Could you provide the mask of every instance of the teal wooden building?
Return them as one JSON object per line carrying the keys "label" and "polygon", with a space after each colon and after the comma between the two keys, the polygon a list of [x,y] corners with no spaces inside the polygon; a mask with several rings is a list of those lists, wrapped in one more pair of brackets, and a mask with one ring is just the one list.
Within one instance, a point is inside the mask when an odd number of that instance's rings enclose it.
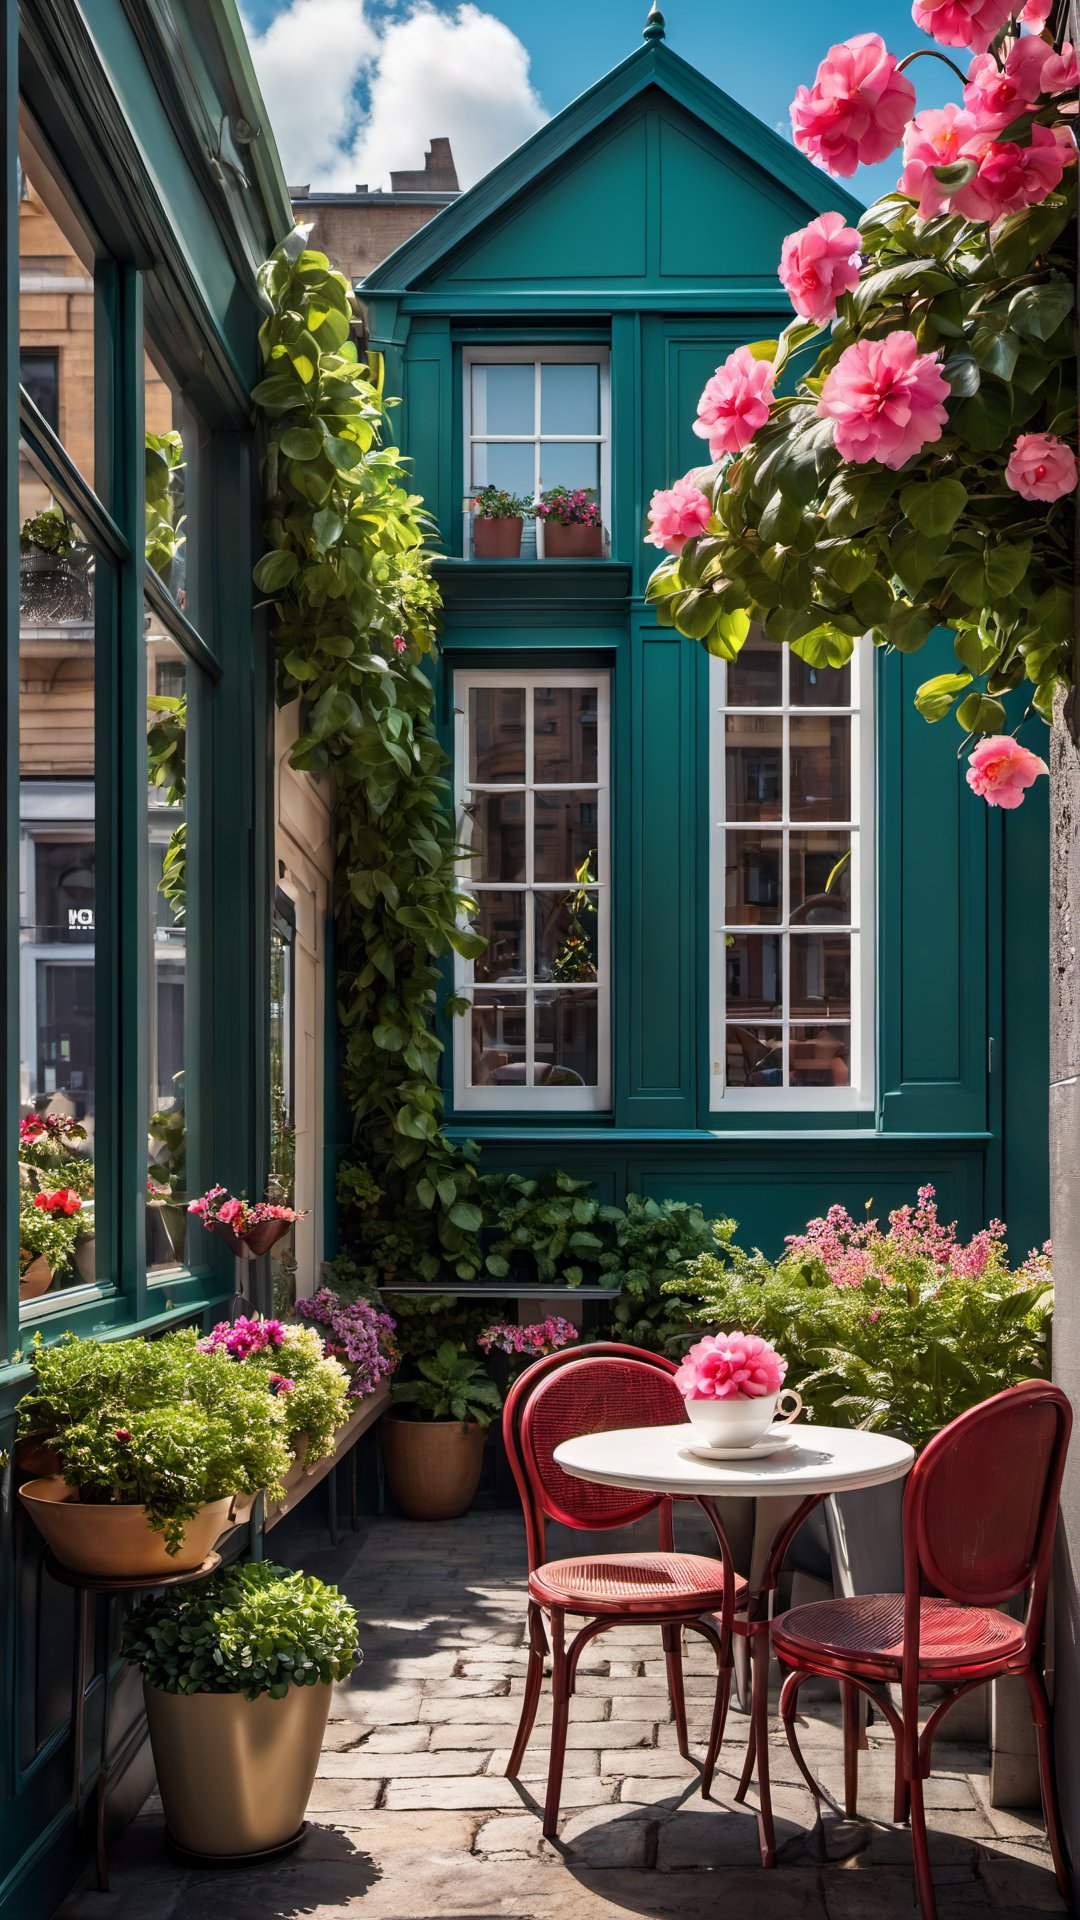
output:
{"label": "teal wooden building", "polygon": [[[703,458],[690,427],[704,381],[734,344],[774,334],[791,312],[775,273],[784,235],[830,207],[858,217],[847,193],[676,55],[654,10],[643,45],[379,266],[358,288],[402,412],[396,430],[441,531],[446,622],[439,688],[487,954],[457,980],[472,1009],[446,1036],[448,1106],[455,1135],[482,1143],[485,1164],[530,1172],[563,1165],[615,1198],[628,1190],[696,1201],[740,1220],[743,1239],[770,1249],[833,1200],[883,1214],[928,1181],[966,1229],[1001,1214],[1020,1253],[1046,1236],[1046,791],[1005,819],[973,801],[956,760],[957,739],[914,714],[911,694],[936,664],[864,652],[843,672],[815,673],[758,641],[730,672],[658,624],[643,595],[656,550],[642,545],[649,497]],[[607,534],[604,558],[552,559],[528,523],[520,560],[472,558],[468,497],[486,482],[528,496],[557,483],[595,488]]]}

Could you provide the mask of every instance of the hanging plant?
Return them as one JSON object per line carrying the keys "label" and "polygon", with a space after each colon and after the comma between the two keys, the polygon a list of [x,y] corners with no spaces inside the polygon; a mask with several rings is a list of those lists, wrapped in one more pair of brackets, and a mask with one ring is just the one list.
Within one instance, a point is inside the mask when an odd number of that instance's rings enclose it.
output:
{"label": "hanging plant", "polygon": [[260,289],[268,312],[259,336],[266,372],[252,395],[267,428],[265,552],[254,570],[255,583],[271,606],[280,702],[301,700],[301,729],[290,763],[332,781],[336,836],[335,892],[338,1002],[343,1039],[343,1087],[352,1122],[355,1159],[341,1169],[340,1192],[359,1259],[373,1279],[433,1277],[449,1262],[463,1276],[479,1267],[475,1236],[481,1224],[471,1157],[456,1150],[441,1133],[440,1043],[432,1029],[447,951],[475,957],[485,943],[464,924],[474,905],[458,883],[458,839],[433,720],[434,687],[423,663],[435,650],[440,599],[424,544],[431,527],[397,448],[382,444],[385,410],[378,379],[356,356],[348,282],[296,232],[260,270]]}

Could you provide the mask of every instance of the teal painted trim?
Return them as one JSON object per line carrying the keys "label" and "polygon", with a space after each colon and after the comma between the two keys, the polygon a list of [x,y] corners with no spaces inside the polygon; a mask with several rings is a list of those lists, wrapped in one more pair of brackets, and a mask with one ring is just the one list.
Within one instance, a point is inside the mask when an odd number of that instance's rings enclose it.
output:
{"label": "teal painted trim", "polygon": [[466,289],[454,284],[443,290],[398,293],[397,297],[412,315],[499,316],[520,315],[524,327],[541,302],[567,315],[610,314],[656,308],[676,315],[775,316],[792,317],[789,299],[769,279],[741,281],[729,280],[705,287],[640,281],[632,284],[603,282],[512,291],[500,282],[470,284]]}
{"label": "teal painted trim", "polygon": [[[632,1147],[636,1145],[664,1146],[681,1151],[688,1149],[729,1151],[740,1146],[757,1153],[763,1146],[779,1144],[809,1151],[830,1143],[853,1144],[851,1131],[834,1125],[793,1131],[772,1125],[728,1131],[698,1128],[623,1127],[602,1120],[595,1130],[584,1127],[577,1116],[554,1129],[523,1120],[509,1119],[488,1123],[485,1116],[472,1115],[468,1127],[462,1121],[449,1125],[446,1132],[457,1142],[471,1137],[481,1144],[499,1146],[527,1144],[542,1145],[555,1151],[568,1144]],[[858,1145],[872,1145],[874,1151],[887,1154],[894,1148],[985,1148],[995,1137],[988,1130],[964,1132],[863,1132],[857,1135]]]}
{"label": "teal painted trim", "polygon": [[863,212],[862,204],[798,153],[792,145],[770,129],[663,44],[644,44],[551,120],[488,175],[439,214],[360,283],[362,292],[406,289],[433,274],[444,261],[530,185],[557,166],[574,148],[648,89],[656,87],[795,196],[814,214],[834,208],[853,219]]}
{"label": "teal painted trim", "polygon": [[[26,393],[18,390],[18,429],[57,493],[62,495],[70,510],[97,551],[118,563],[130,557],[130,548],[120,528],[99,497],[74,468],[59,439]],[[97,269],[95,291],[95,443],[107,468],[109,439],[118,401],[114,343],[116,319],[115,295],[110,262],[102,262]],[[106,493],[111,481],[107,470],[102,479],[102,494]]]}

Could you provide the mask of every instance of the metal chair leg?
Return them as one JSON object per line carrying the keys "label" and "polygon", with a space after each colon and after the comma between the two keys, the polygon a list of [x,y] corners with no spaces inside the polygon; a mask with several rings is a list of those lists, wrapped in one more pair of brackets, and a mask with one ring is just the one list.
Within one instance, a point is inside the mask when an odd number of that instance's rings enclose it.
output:
{"label": "metal chair leg", "polygon": [[1061,1830],[1053,1762],[1049,1705],[1043,1675],[1032,1666],[1025,1673],[1036,1734],[1041,1792],[1045,1824],[1059,1890],[1068,1900],[1070,1888]]}
{"label": "metal chair leg", "polygon": [[721,1748],[730,1698],[733,1670],[730,1641],[718,1658],[717,1685],[708,1744],[701,1782],[702,1797],[709,1797]]}
{"label": "metal chair leg", "polygon": [[689,1758],[689,1743],[682,1661],[682,1636],[680,1627],[663,1627],[662,1635],[667,1670],[668,1688],[672,1706],[679,1753],[685,1758]]}
{"label": "metal chair leg", "polygon": [[858,1690],[851,1681],[841,1681],[844,1765],[845,1813],[848,1818],[854,1818],[857,1813],[858,1785],[858,1755],[861,1725],[860,1697]]}
{"label": "metal chair leg", "polygon": [[554,1610],[551,1615],[553,1708],[548,1778],[543,1825],[543,1836],[554,1839],[557,1830],[568,1725],[570,1682],[565,1646],[564,1617],[560,1610]]}
{"label": "metal chair leg", "polygon": [[506,1777],[515,1778],[519,1773],[533,1728],[543,1683],[545,1658],[547,1646],[541,1609],[533,1604],[529,1606],[529,1637],[530,1649],[521,1714],[512,1750],[506,1769]]}
{"label": "metal chair leg", "polygon": [[921,1777],[911,1777],[908,1782],[910,1801],[911,1829],[917,1894],[924,1920],[937,1920],[936,1896],[932,1876],[923,1795],[923,1782]]}

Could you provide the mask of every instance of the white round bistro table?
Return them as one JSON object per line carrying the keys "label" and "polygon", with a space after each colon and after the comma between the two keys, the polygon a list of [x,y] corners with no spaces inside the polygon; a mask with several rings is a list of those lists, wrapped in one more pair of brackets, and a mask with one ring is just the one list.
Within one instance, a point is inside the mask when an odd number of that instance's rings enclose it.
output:
{"label": "white round bistro table", "polygon": [[775,1841],[768,1768],[768,1700],[769,1630],[775,1589],[786,1553],[807,1516],[829,1494],[871,1488],[906,1476],[915,1458],[912,1446],[888,1434],[794,1422],[782,1429],[797,1444],[773,1454],[737,1461],[706,1460],[691,1451],[701,1437],[689,1421],[677,1425],[594,1432],[563,1441],[554,1451],[554,1460],[569,1476],[590,1482],[692,1500],[701,1507],[714,1529],[724,1565],[726,1595],[735,1595],[733,1560],[716,1501],[740,1497],[756,1500],[767,1543],[761,1567],[752,1569],[750,1589],[738,1613],[726,1601],[721,1627],[748,1637],[752,1664],[750,1726],[747,1753],[736,1796],[742,1801],[757,1771],[759,1840],[763,1865],[775,1864]]}

